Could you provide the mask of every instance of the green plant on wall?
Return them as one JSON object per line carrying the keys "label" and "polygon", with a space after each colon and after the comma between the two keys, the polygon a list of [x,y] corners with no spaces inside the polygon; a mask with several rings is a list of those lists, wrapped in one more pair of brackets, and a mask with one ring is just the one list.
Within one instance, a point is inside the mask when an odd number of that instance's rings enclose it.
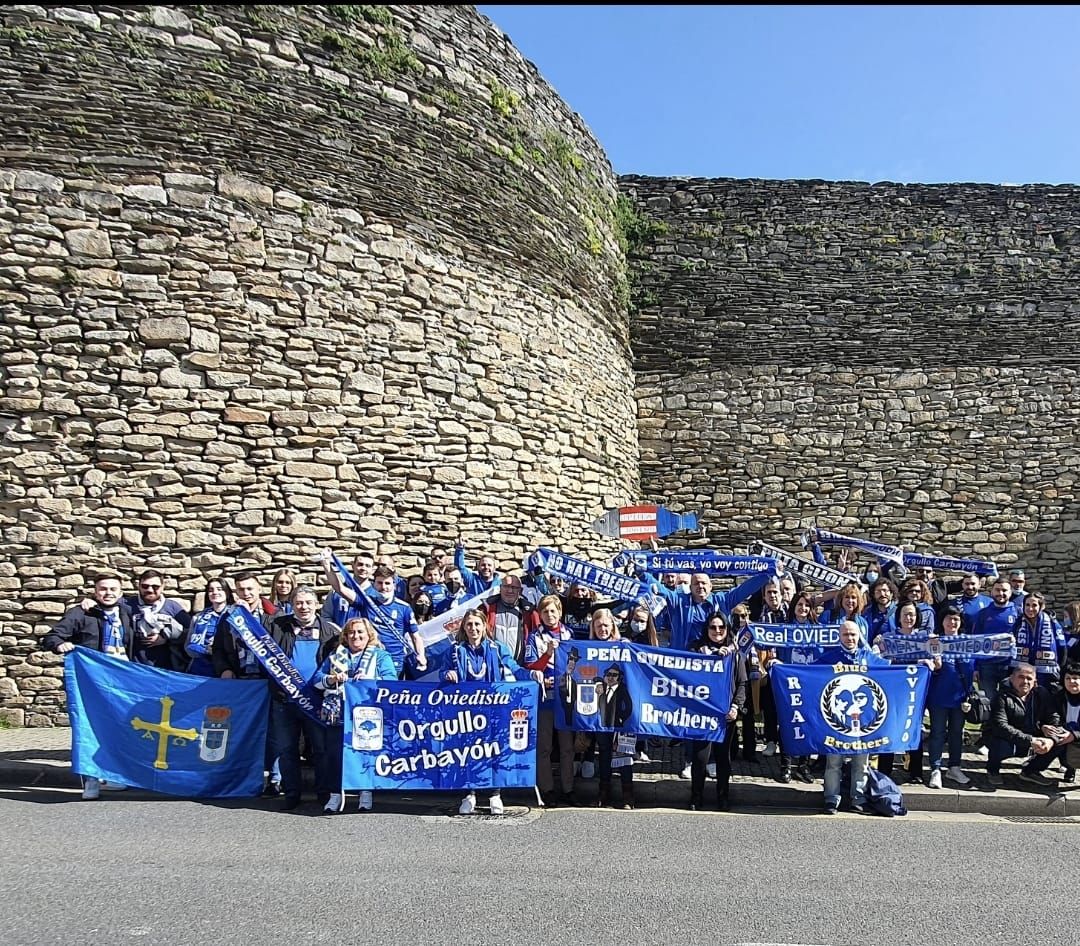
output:
{"label": "green plant on wall", "polygon": [[505,120],[511,119],[514,113],[521,103],[521,99],[519,95],[500,83],[495,78],[491,78],[486,82],[490,91],[489,107]]}

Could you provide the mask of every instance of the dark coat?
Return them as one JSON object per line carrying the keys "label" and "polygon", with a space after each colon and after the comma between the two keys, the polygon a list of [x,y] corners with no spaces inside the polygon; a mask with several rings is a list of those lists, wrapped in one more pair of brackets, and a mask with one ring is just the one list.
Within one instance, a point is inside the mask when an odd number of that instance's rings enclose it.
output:
{"label": "dark coat", "polygon": [[[105,621],[104,611],[96,605],[88,610],[78,606],[69,610],[43,639],[41,644],[42,649],[56,653],[58,645],[67,642],[101,652]],[[127,609],[120,607],[118,611],[124,632],[125,649],[130,660],[134,657],[135,637],[132,615]]]}

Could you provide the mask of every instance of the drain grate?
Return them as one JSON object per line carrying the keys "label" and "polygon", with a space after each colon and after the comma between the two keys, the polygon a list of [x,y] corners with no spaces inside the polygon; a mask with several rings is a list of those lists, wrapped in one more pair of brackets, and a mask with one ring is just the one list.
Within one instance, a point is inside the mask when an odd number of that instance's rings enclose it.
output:
{"label": "drain grate", "polygon": [[1038,824],[1065,824],[1080,825],[1080,816],[1004,816],[1004,820],[1013,823]]}

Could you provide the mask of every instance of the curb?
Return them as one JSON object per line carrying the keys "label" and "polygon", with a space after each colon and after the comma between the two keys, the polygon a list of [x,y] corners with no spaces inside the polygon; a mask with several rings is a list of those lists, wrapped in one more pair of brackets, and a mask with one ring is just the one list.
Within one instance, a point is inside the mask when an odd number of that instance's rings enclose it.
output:
{"label": "curb", "polygon": [[[904,800],[909,811],[989,815],[1001,817],[1056,818],[1080,816],[1080,789],[1067,793],[1030,792],[1001,789],[995,791],[946,789],[934,790],[921,786],[903,785]],[[742,781],[736,776],[730,784],[731,810],[752,813],[778,809],[813,813],[821,811],[823,801],[820,783],[802,788],[758,781]],[[67,765],[0,761],[0,788],[77,789],[82,783]],[[635,798],[639,809],[686,810],[689,800],[690,782],[677,778],[646,778],[634,780]],[[598,783],[594,780],[578,781],[575,790],[587,809],[596,798]],[[312,790],[311,773],[305,769],[305,789]],[[708,807],[714,782],[706,783],[706,803]],[[1006,775],[1007,783],[1014,780]],[[613,794],[618,798],[617,786]]]}

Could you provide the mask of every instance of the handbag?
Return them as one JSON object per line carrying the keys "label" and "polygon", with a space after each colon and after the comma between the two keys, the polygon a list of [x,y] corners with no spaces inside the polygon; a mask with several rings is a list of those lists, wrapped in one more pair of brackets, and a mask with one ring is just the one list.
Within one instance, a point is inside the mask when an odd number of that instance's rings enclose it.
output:
{"label": "handbag", "polygon": [[970,707],[964,714],[965,721],[972,724],[981,725],[989,721],[991,713],[991,700],[980,691],[974,690],[965,698]]}

